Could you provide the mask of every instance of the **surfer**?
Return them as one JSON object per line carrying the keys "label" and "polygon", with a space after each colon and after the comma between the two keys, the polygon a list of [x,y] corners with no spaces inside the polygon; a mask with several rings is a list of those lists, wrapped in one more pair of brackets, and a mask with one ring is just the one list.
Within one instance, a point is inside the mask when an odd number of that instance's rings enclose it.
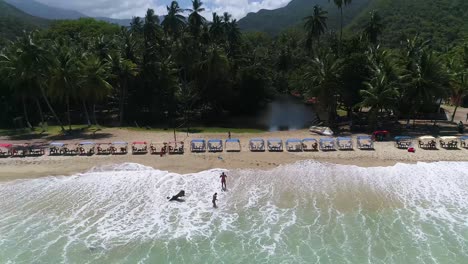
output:
{"label": "surfer", "polygon": [[217,208],[216,202],[217,200],[217,194],[216,192],[213,196],[212,200],[213,206],[213,208]]}
{"label": "surfer", "polygon": [[220,175],[222,187],[222,190],[226,191],[227,187],[226,186],[226,180],[227,176],[223,171],[221,175]]}
{"label": "surfer", "polygon": [[172,198],[167,197],[168,200],[169,198],[169,201],[178,201],[180,202],[185,200],[181,199],[181,197],[185,197],[185,191],[183,190],[182,189],[179,193],[173,196],[172,197]]}

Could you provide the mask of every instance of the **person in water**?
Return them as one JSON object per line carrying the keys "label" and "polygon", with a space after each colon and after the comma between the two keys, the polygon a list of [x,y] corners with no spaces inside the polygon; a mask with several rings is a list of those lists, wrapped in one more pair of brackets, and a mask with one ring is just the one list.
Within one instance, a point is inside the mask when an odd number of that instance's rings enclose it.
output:
{"label": "person in water", "polygon": [[179,193],[173,196],[171,197],[173,198],[167,197],[169,200],[170,201],[180,201],[178,202],[184,201],[184,200],[180,198],[185,197],[185,191],[183,190],[182,189]]}
{"label": "person in water", "polygon": [[227,175],[223,172],[220,176],[221,180],[222,190],[226,190],[227,189],[226,185],[226,181]]}
{"label": "person in water", "polygon": [[213,196],[212,200],[213,206],[213,208],[217,208],[217,203],[216,205],[217,198],[217,194],[216,192]]}

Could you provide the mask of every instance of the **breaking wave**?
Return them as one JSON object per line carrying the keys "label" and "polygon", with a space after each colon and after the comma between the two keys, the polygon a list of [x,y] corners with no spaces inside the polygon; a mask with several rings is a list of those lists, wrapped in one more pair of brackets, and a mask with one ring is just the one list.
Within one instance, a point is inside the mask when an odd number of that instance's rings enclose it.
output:
{"label": "breaking wave", "polygon": [[[218,169],[183,175],[130,163],[95,168],[85,173],[69,176],[21,180],[0,184],[0,262],[7,263],[285,263],[468,263],[468,162],[453,162],[398,164],[392,167],[364,168],[308,161],[279,167],[270,171],[250,170],[228,171],[228,191],[221,193],[219,175],[224,170]],[[186,190],[185,202],[168,202],[167,197],[181,191]],[[218,192],[218,209],[212,209],[211,199],[214,192]]]}

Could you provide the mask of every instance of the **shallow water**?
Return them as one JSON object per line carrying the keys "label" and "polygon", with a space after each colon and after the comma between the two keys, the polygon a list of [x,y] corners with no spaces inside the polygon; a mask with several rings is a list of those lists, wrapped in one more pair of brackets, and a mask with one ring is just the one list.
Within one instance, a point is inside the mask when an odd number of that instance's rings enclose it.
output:
{"label": "shallow water", "polygon": [[[136,164],[125,164],[98,168],[85,173],[68,177],[52,177],[29,180],[21,180],[0,184],[0,263],[419,263],[468,263],[468,163],[446,162],[435,163],[403,164],[385,168],[365,168],[309,162],[303,162],[266,171],[242,170],[228,172],[228,192],[220,192],[219,176],[221,169],[185,175],[164,172]],[[182,189],[186,190],[186,202],[167,202],[167,196],[175,194]],[[218,191],[219,209],[211,208],[211,196]]]}

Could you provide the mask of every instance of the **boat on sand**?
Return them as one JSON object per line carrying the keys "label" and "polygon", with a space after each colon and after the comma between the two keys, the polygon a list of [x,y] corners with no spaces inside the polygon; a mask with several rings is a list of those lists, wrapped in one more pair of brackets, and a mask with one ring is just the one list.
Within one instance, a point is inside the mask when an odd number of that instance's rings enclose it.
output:
{"label": "boat on sand", "polygon": [[321,135],[329,136],[333,136],[334,133],[333,132],[329,127],[313,126],[312,125],[309,129],[310,132],[315,133]]}

